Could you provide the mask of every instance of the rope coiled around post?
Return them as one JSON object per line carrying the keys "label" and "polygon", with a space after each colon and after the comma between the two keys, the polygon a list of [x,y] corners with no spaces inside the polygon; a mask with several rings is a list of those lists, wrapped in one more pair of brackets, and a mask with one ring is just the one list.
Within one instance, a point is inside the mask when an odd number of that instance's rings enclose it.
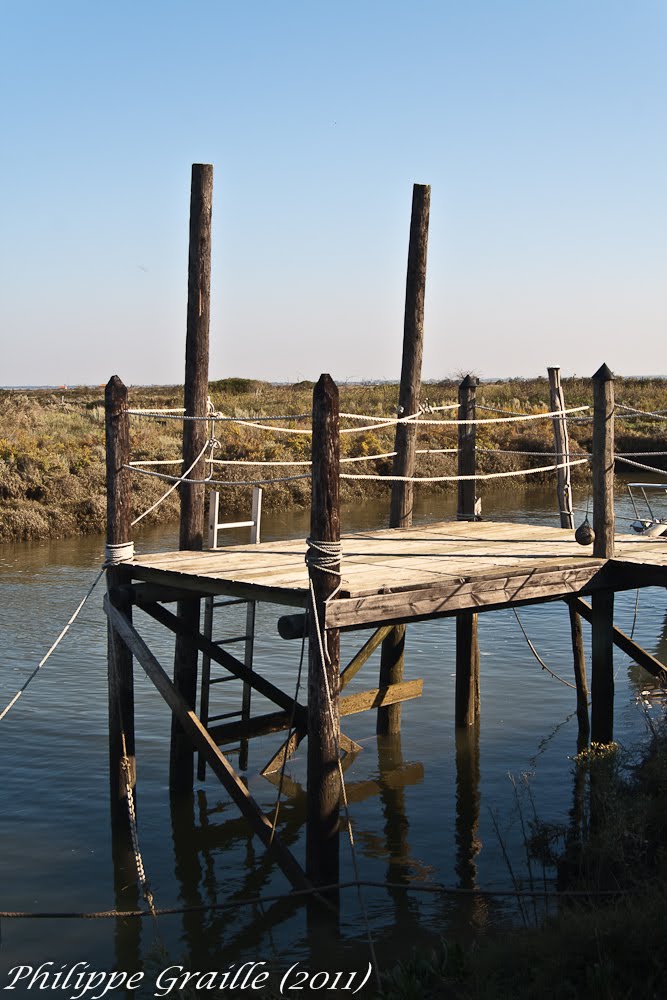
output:
{"label": "rope coiled around post", "polygon": [[115,566],[134,559],[134,541],[122,542],[124,543],[106,544],[105,549],[105,560],[104,567]]}

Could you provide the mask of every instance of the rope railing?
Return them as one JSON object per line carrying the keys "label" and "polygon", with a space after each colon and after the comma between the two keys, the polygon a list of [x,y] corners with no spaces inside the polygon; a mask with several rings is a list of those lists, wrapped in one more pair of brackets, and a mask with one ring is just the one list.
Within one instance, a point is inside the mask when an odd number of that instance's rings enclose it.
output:
{"label": "rope railing", "polygon": [[[554,411],[489,418],[476,418],[471,420],[449,419],[424,419],[421,410],[417,413],[404,416],[381,418],[376,422],[359,427],[341,428],[340,434],[360,433],[365,431],[392,427],[399,424],[408,423],[423,426],[445,426],[498,424],[545,419],[582,412],[591,408],[585,405],[561,411]],[[205,416],[188,416],[167,411],[154,411],[128,410],[128,414],[159,419],[178,419],[186,421],[227,422],[238,423],[248,427],[274,432],[312,435],[312,430],[308,428],[277,427],[260,422],[261,418],[251,418],[226,416],[215,411]],[[283,419],[288,420],[306,419],[309,415],[301,414],[262,418],[272,420]],[[340,416],[349,419],[374,420],[372,416],[346,413],[341,413]],[[449,405],[433,409],[446,409],[455,408],[457,404]]]}
{"label": "rope railing", "polygon": [[628,458],[623,455],[615,454],[615,459],[627,465],[663,476],[665,475],[665,469],[662,469],[652,466],[634,461]]}
{"label": "rope railing", "polygon": [[[399,482],[428,483],[484,480],[542,473],[588,463],[588,457],[573,461],[532,468],[489,473],[477,473],[470,475],[459,475],[420,477],[408,477],[384,475],[341,473],[339,479],[365,481],[376,481],[386,483]],[[308,473],[300,475],[251,480],[219,480],[208,477],[204,479],[193,479],[186,476],[177,477],[134,466],[127,465],[123,467],[142,475],[156,478],[172,483],[174,489],[180,483],[199,485],[232,486],[269,485],[307,479],[311,478]],[[253,464],[271,464],[258,462]]]}

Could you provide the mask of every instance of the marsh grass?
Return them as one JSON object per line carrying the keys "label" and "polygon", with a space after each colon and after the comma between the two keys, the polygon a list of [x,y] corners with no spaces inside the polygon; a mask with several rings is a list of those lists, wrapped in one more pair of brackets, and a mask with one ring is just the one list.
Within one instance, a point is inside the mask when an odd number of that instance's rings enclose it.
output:
{"label": "marsh grass", "polygon": [[[559,890],[573,890],[581,895],[554,897],[549,915],[520,929],[490,928],[462,945],[445,941],[437,951],[414,956],[385,975],[383,999],[452,997],[458,1000],[548,1000],[650,1000],[664,997],[667,968],[664,934],[667,899],[667,726],[651,724],[651,740],[646,749],[632,752],[616,746],[594,747],[574,759],[573,802],[569,824],[553,824],[539,819],[531,806],[524,826],[526,855],[557,871]],[[539,889],[539,878],[528,870],[527,884]]]}
{"label": "marsh grass", "polygon": [[[60,390],[0,391],[0,541],[54,537],[103,531],[105,518],[104,419],[103,387]],[[478,428],[479,473],[516,470],[532,465],[551,464],[553,448],[551,420],[514,424],[496,424]],[[271,415],[310,413],[313,383],[280,386],[251,379],[232,378],[209,383],[215,407],[230,416],[265,419]],[[310,439],[301,435],[273,434],[235,424],[217,424],[217,458],[262,461],[308,460]],[[548,411],[549,395],[547,379],[515,380],[480,385],[478,404],[528,414]],[[176,459],[180,454],[181,422],[174,420],[143,420],[133,416],[131,426],[132,457],[136,460]],[[340,385],[341,410],[388,418],[396,412],[398,389],[396,384],[352,385]],[[617,399],[645,411],[667,408],[667,381],[659,379],[635,379],[616,381]],[[664,424],[645,419],[618,422],[617,450],[663,450]],[[393,426],[342,436],[342,456],[361,457],[393,450]],[[264,503],[267,509],[308,505],[310,496],[309,479],[296,479],[266,487]],[[182,405],[182,387],[131,387],[129,404],[135,408],[167,408]],[[307,472],[307,468],[218,466],[215,475],[231,483],[258,478],[276,479]],[[343,503],[390,497],[388,483],[342,480],[340,493]],[[162,481],[137,474],[133,476],[133,513],[142,512],[166,490]],[[419,428],[417,449],[456,447],[456,427]],[[418,476],[456,475],[456,455],[419,455]],[[423,386],[422,401],[437,406],[457,400],[457,382],[444,381]],[[590,380],[564,379],[566,406],[591,405]],[[251,487],[225,485],[226,509],[232,514],[245,512],[249,507]],[[571,424],[572,451],[590,451],[591,422]],[[173,521],[178,515],[177,491],[145,521],[153,524]],[[349,469],[360,474],[391,475],[391,458],[353,464]],[[420,490],[448,493],[456,489],[455,482],[420,486]],[[543,452],[546,458],[501,454],[499,449]],[[530,484],[552,482],[552,472],[530,477]],[[573,476],[582,482],[588,474],[587,466],[573,468]],[[504,485],[524,488],[526,479],[506,479]],[[479,416],[499,415],[480,409]],[[482,496],[486,486],[482,480],[478,485]]]}

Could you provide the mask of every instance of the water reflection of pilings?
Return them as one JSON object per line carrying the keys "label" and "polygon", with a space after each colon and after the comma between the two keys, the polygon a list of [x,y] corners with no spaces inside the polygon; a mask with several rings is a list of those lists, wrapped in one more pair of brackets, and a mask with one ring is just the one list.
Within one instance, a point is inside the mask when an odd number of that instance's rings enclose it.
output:
{"label": "water reflection of pilings", "polygon": [[[184,906],[202,907],[201,911],[184,913],[182,917],[183,939],[191,965],[205,968],[215,964],[237,962],[240,954],[262,951],[266,934],[283,921],[300,905],[299,901],[284,899],[264,907],[260,903],[243,904],[238,907],[214,909],[216,904],[257,897],[264,891],[275,873],[275,866],[269,852],[257,853],[251,829],[243,816],[236,816],[221,823],[212,821],[212,817],[225,812],[227,807],[211,807],[205,792],[199,791],[195,797],[171,798],[171,817],[176,881],[180,889],[180,899]],[[220,897],[220,888],[215,871],[215,858],[219,853],[234,855],[237,888],[224,899]],[[281,835],[285,843],[292,844],[297,838],[305,818],[305,811],[292,809],[290,802],[285,802],[281,811]],[[239,861],[238,848],[245,849],[243,860]]]}
{"label": "water reflection of pilings", "polygon": [[[480,811],[480,726],[479,721],[473,725],[457,728],[455,733],[456,749],[456,817],[455,821],[456,861],[455,867],[459,888],[471,891],[477,887],[477,866],[476,859],[482,845],[478,835]],[[479,924],[486,922],[488,911],[487,899],[481,896],[471,895],[466,908],[469,921]]]}

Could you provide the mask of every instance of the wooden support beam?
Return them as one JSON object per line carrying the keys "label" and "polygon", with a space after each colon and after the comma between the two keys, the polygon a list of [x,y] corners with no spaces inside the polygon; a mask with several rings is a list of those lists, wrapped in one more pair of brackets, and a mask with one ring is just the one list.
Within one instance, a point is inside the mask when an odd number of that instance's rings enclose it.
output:
{"label": "wooden support beam", "polygon": [[455,692],[455,726],[460,727],[467,727],[475,724],[480,714],[480,663],[478,639],[478,615],[467,611],[456,614],[456,669]]}
{"label": "wooden support beam", "polygon": [[[183,426],[183,473],[190,469],[188,479],[203,480],[205,475],[204,456],[192,467],[205,445],[208,429],[202,418],[207,415],[209,344],[211,253],[211,231],[213,168],[208,164],[192,164],[187,316],[184,399],[185,416],[201,419],[185,419]],[[178,602],[178,614],[188,625],[187,631],[176,639],[174,662],[174,685],[193,710],[196,703],[198,654],[189,637],[191,632],[199,631],[200,601],[194,598]],[[203,483],[183,483],[181,487],[181,503],[179,549],[184,550],[202,550],[205,520]],[[188,793],[192,791],[194,756],[191,742],[187,739],[178,715],[173,715],[172,723],[169,784],[172,792]]]}
{"label": "wooden support beam", "polygon": [[593,527],[595,535],[593,546],[593,556],[603,558],[613,558],[615,522],[614,505],[614,377],[607,365],[603,364],[593,377],[593,391],[594,403],[593,426],[592,475],[593,485]]}
{"label": "wooden support beam", "polygon": [[[281,769],[284,763],[292,757],[307,734],[304,730],[294,730],[260,772],[265,777]],[[356,754],[364,748],[341,732],[339,738],[340,749],[345,755]]]}
{"label": "wooden support beam", "polygon": [[393,626],[385,626],[376,629],[372,636],[367,640],[341,673],[340,678],[340,689],[343,690],[356,675],[383,641],[393,630]]}
{"label": "wooden support beam", "polygon": [[[226,650],[209,640],[198,631],[189,633],[189,623],[157,604],[141,604],[140,607],[148,614],[178,636],[187,636],[196,649],[207,654],[210,658],[286,711],[291,713],[294,703],[293,698],[256,672],[250,669]],[[295,722],[306,725],[306,708],[297,704],[295,712]]]}
{"label": "wooden support beam", "polygon": [[338,823],[340,790],[339,757],[340,716],[339,703],[340,643],[338,630],[324,631],[325,610],[328,602],[340,583],[340,562],[333,558],[328,560],[327,571],[318,569],[318,561],[323,555],[313,547],[320,543],[336,546],[340,541],[339,478],[340,449],[339,430],[339,396],[337,387],[329,375],[323,374],[314,388],[312,420],[312,488],[309,553],[307,557],[311,589],[311,605],[309,617],[308,719],[306,872],[315,884],[336,884],[339,879]]}
{"label": "wooden support beam", "polygon": [[[455,726],[460,727],[473,725],[479,717],[480,707],[480,661],[478,639],[478,614],[466,611],[456,615],[456,674],[455,697]],[[476,423],[476,398],[477,378],[469,374],[460,383],[458,394],[458,420],[471,422],[458,424],[458,475],[463,476],[474,476],[476,472]],[[457,521],[479,521],[475,480],[461,480],[458,485]]]}
{"label": "wooden support beam", "polygon": [[[408,416],[418,412],[421,381],[424,335],[424,313],[431,186],[414,184],[413,191],[406,283],[402,361],[398,412],[399,416]],[[382,646],[379,681],[381,685],[399,683],[404,675],[405,625],[396,625],[385,638]],[[417,424],[406,422],[397,424],[395,436],[393,476],[414,477],[416,465]],[[389,528],[409,527],[412,523],[414,496],[414,483],[407,481],[392,483]],[[378,710],[376,728],[378,735],[400,732],[401,718],[400,704]]]}
{"label": "wooden support beam", "polygon": [[[107,631],[108,655],[108,699],[110,796],[112,829],[129,836],[130,824],[128,809],[126,776],[123,766],[124,753],[123,740],[130,767],[132,792],[136,790],[133,671],[132,654],[109,622]],[[131,540],[131,494],[130,471],[126,467],[130,460],[128,400],[127,389],[118,376],[113,376],[105,387],[106,476],[107,502],[107,546],[121,545]],[[107,568],[107,584],[113,603],[130,613],[127,602],[119,588],[127,582],[127,569],[119,564]]]}
{"label": "wooden support beam", "polygon": [[262,812],[244,784],[216,745],[208,732],[172,682],[129,619],[112,605],[105,596],[105,611],[112,625],[135,656],[148,676],[179,720],[187,737],[200,752],[205,755],[208,765],[219,779],[236,805],[248,821],[253,831],[267,848],[272,851],[278,864],[295,889],[309,888],[311,884],[301,867]]}
{"label": "wooden support beam", "polygon": [[613,671],[613,624],[614,592],[610,590],[600,590],[592,594],[592,666],[591,689],[591,739],[593,743],[607,744],[613,741],[614,680]]}
{"label": "wooden support beam", "polygon": [[588,706],[589,696],[586,673],[586,663],[581,622],[581,617],[578,613],[574,602],[568,599],[568,606],[573,654],[573,662],[576,692],[576,708],[578,723],[578,752],[584,750],[588,744],[590,733],[590,723]]}
{"label": "wooden support beam", "polygon": [[[618,627],[614,626],[612,630],[613,642],[616,646],[632,658],[636,663],[655,677],[664,682],[667,677],[667,666],[642,647]],[[591,606],[581,599],[575,597],[568,599],[568,603],[574,607],[580,616],[590,623],[594,620]]]}
{"label": "wooden support beam", "polygon": [[389,622],[422,620],[438,617],[449,617],[459,611],[469,610],[485,611],[554,599],[562,599],[587,587],[597,586],[597,577],[604,578],[603,569],[606,561],[590,558],[577,563],[560,566],[545,565],[524,571],[517,570],[511,574],[503,571],[478,577],[459,583],[445,583],[425,589],[348,598],[339,597],[326,608],[326,628],[366,627],[383,625]]}
{"label": "wooden support beam", "polygon": [[363,712],[373,708],[388,706],[421,697],[423,689],[423,679],[417,679],[384,687],[358,692],[340,698],[340,713],[342,717]]}

